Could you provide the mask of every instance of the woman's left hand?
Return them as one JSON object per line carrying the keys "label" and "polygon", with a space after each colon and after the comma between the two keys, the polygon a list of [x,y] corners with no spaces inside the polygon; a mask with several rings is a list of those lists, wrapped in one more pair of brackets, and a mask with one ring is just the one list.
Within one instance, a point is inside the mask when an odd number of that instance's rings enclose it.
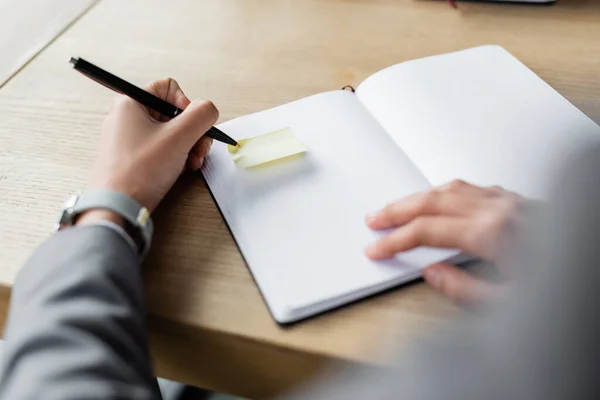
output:
{"label": "woman's left hand", "polygon": [[[378,212],[365,218],[367,225],[373,229],[378,230],[397,228],[365,249],[369,258],[376,259],[390,258],[397,253],[421,246],[455,248],[472,255],[496,262],[503,269],[500,257],[513,243],[514,235],[524,221],[526,211],[531,203],[522,197],[499,187],[480,187],[456,180],[444,186],[410,196],[397,202],[390,204]],[[503,293],[506,288],[502,285],[490,283],[472,276],[463,270],[445,263],[439,263],[426,268],[423,273],[425,281],[457,302],[479,303]]]}

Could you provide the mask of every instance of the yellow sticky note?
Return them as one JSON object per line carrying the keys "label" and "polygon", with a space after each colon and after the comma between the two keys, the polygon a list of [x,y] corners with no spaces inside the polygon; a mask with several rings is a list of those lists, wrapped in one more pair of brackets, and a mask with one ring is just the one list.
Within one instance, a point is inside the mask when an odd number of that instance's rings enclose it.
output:
{"label": "yellow sticky note", "polygon": [[228,151],[232,159],[236,165],[242,168],[248,168],[256,166],[276,160],[303,153],[308,150],[297,138],[289,127],[250,138],[238,140],[239,146],[228,146]]}

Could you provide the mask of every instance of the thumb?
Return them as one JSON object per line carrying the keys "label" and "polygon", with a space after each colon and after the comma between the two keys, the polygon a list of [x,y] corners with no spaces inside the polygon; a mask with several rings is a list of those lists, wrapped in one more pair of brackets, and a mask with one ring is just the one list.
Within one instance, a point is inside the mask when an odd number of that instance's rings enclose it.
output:
{"label": "thumb", "polygon": [[205,100],[195,100],[190,103],[181,114],[167,123],[176,141],[188,151],[192,148],[197,141],[215,124],[218,118],[219,114],[218,110],[212,102]]}
{"label": "thumb", "polygon": [[482,305],[498,298],[503,294],[504,289],[501,285],[493,284],[475,277],[461,269],[445,263],[439,263],[430,266],[424,269],[423,274],[425,281],[455,302],[467,305]]}

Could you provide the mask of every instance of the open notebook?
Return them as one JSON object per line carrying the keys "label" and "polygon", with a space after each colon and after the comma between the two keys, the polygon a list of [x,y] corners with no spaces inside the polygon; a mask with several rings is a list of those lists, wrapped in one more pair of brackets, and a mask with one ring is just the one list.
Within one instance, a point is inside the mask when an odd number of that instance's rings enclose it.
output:
{"label": "open notebook", "polygon": [[496,46],[484,46],[453,53],[406,62],[385,69],[369,77],[353,92],[340,90],[319,94],[271,109],[225,122],[218,127],[236,139],[251,137],[289,126],[307,150],[304,157],[253,170],[241,169],[233,163],[225,146],[214,146],[202,170],[215,199],[275,319],[280,323],[293,322],[417,278],[424,266],[457,255],[455,250],[423,248],[400,254],[394,260],[375,262],[365,258],[364,248],[379,235],[365,227],[364,216],[396,199],[459,178],[478,185],[499,185],[531,197],[542,198],[551,178],[550,167],[586,143],[600,140],[600,128],[505,50]]}

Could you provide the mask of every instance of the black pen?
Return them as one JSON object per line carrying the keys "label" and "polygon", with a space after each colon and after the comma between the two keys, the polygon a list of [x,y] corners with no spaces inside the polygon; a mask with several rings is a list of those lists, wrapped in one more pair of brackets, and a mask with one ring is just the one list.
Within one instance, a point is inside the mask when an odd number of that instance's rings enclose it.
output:
{"label": "black pen", "polygon": [[[84,75],[114,91],[125,95],[137,101],[147,107],[169,118],[173,118],[183,112],[183,110],[136,86],[94,65],[80,58],[71,58],[69,62],[72,64],[74,69],[80,72]],[[205,135],[216,140],[231,145],[236,146],[239,144],[233,139],[217,128],[211,127]]]}

